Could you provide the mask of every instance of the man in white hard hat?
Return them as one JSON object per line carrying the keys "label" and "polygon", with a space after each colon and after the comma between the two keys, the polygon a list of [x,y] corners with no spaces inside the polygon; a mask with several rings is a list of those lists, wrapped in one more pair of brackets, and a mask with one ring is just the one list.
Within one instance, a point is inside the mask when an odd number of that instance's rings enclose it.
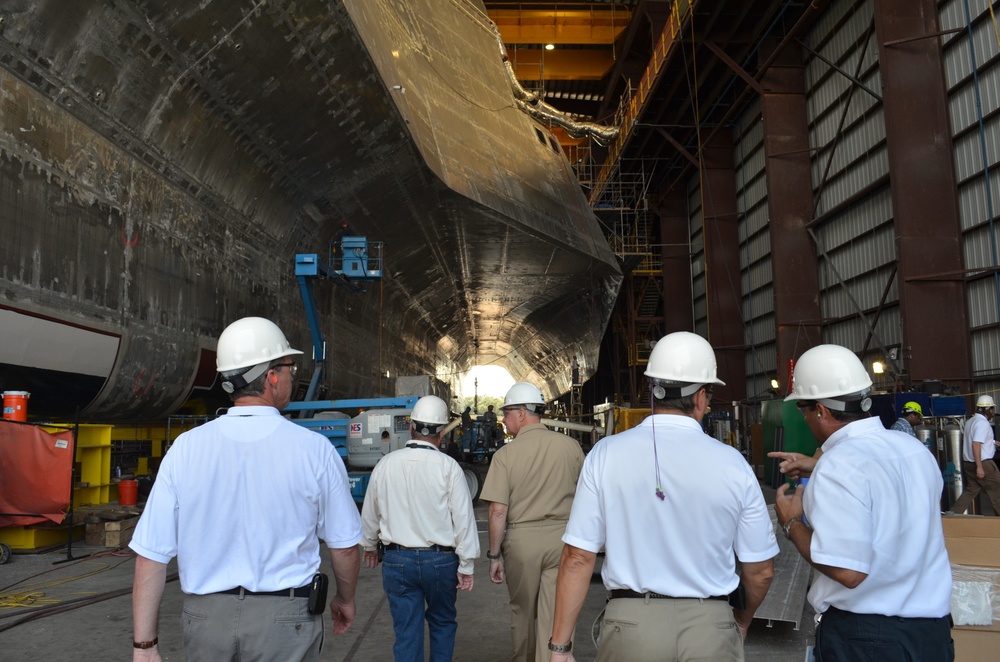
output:
{"label": "man in white hard hat", "polygon": [[291,348],[282,331],[269,320],[251,316],[232,323],[222,332],[217,345],[217,367],[234,405],[224,415],[177,437],[164,459],[129,546],[137,555],[133,593],[133,660],[161,660],[157,642],[157,627],[168,562],[176,556],[182,592],[186,593],[182,623],[185,657],[190,661],[282,660],[318,660],[323,640],[326,577],[320,574],[320,538],[330,550],[336,587],[330,604],[334,635],[346,632],[355,619],[355,590],[360,564],[361,522],[349,490],[345,466],[328,439],[282,417],[279,412],[289,404],[295,385],[297,350]]}
{"label": "man in white hard hat", "polygon": [[542,662],[547,659],[546,639],[551,631],[561,540],[567,522],[584,456],[578,442],[567,436],[547,429],[540,421],[546,403],[541,392],[534,384],[519,381],[510,388],[501,407],[505,428],[516,437],[494,454],[480,497],[490,503],[488,514],[490,578],[495,585],[506,582],[511,604],[511,633],[514,653],[511,659],[516,662]]}
{"label": "man in white hard hat", "polygon": [[395,662],[422,662],[424,653],[424,619],[428,625],[431,661],[451,660],[457,631],[456,606],[457,590],[473,590],[474,560],[479,557],[480,548],[472,502],[462,469],[455,460],[439,450],[441,432],[450,419],[447,405],[438,397],[430,395],[419,399],[411,412],[410,441],[403,447],[386,455],[378,462],[371,475],[362,510],[364,561],[372,569],[380,562],[377,544],[384,544],[383,582],[393,620],[395,639],[393,650]]}
{"label": "man in white hard hat", "polygon": [[962,472],[964,483],[963,492],[950,508],[951,512],[964,513],[981,490],[986,492],[996,515],[1000,516],[1000,470],[993,460],[996,448],[993,428],[991,422],[995,413],[995,403],[990,395],[981,395],[976,402],[976,412],[966,421],[963,437],[963,459]]}
{"label": "man in white hard hat", "polygon": [[917,439],[885,429],[878,417],[869,417],[871,380],[857,356],[845,347],[827,344],[811,348],[796,361],[792,392],[785,400],[796,402],[823,451],[814,468],[807,486],[789,494],[789,485],[779,487],[775,507],[778,522],[799,552],[818,572],[807,597],[820,619],[817,627],[815,658],[824,662],[874,659],[872,651],[894,651],[878,659],[932,660],[946,662],[955,658],[950,632],[951,569],[941,526],[940,504],[943,482],[937,462]]}
{"label": "man in white hard hat", "polygon": [[[584,464],[566,532],[559,572],[555,621],[549,644],[552,661],[573,660],[570,636],[586,597],[598,551],[606,550],[601,576],[610,594],[602,626],[597,661],[659,662],[682,659],[743,661],[743,640],[757,608],[764,599],[774,575],[773,560],[779,550],[766,504],[754,472],[737,450],[703,433],[701,423],[711,402],[713,385],[719,384],[714,351],[706,339],[689,332],[668,334],[653,347],[645,373],[650,380],[652,412],[639,426],[604,439],[591,450]],[[711,467],[708,475],[696,467]]]}

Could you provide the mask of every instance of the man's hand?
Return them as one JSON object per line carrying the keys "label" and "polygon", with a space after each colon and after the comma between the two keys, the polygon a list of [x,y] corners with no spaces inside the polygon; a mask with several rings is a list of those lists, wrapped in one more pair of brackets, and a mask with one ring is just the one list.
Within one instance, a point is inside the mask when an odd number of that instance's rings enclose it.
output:
{"label": "man's hand", "polygon": [[792,494],[788,494],[788,490],[790,486],[786,483],[779,487],[776,494],[775,507],[775,511],[779,525],[783,526],[788,519],[796,516],[801,517],[804,512],[802,504],[802,490],[797,490]]}
{"label": "man's hand", "polygon": [[490,579],[492,583],[499,584],[503,584],[505,580],[505,572],[502,558],[500,559],[490,559]]}
{"label": "man's hand", "polygon": [[982,464],[978,464],[976,474],[978,479],[982,479],[985,477],[985,473]]}
{"label": "man's hand", "polygon": [[549,662],[575,662],[575,659],[571,652],[569,653],[562,653],[550,652]]}
{"label": "man's hand", "polygon": [[374,551],[364,551],[363,557],[364,562],[367,567],[372,568],[377,567],[378,563],[377,552],[373,550]]}
{"label": "man's hand", "polygon": [[738,627],[743,641],[747,640],[746,639],[748,634],[749,626],[745,626],[737,622]]}
{"label": "man's hand", "polygon": [[473,589],[474,581],[474,576],[471,574],[467,574],[457,573],[458,582],[457,589],[462,590],[470,591]]}
{"label": "man's hand", "polygon": [[344,634],[351,626],[355,620],[356,608],[354,601],[346,602],[335,596],[330,604],[332,620],[333,620],[333,633],[336,635]]}
{"label": "man's hand", "polygon": [[768,457],[773,458],[777,458],[782,460],[778,468],[780,472],[793,479],[810,476],[817,462],[817,458],[804,455],[800,453],[778,451],[768,453]]}

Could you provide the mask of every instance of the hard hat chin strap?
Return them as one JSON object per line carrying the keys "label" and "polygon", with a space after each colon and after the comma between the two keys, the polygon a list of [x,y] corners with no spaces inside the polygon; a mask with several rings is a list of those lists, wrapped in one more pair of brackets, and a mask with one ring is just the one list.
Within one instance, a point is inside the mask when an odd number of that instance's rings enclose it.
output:
{"label": "hard hat chin strap", "polygon": [[863,394],[860,398],[848,400],[820,399],[815,401],[822,404],[831,410],[841,412],[867,412],[870,408],[872,403],[870,398]]}
{"label": "hard hat chin strap", "polygon": [[270,367],[270,363],[262,363],[254,366],[243,372],[225,378],[221,385],[225,392],[231,394],[238,390],[243,388],[256,379],[267,372]]}
{"label": "hard hat chin strap", "polygon": [[689,396],[694,394],[704,386],[704,384],[696,383],[671,382],[654,379],[652,391],[653,397],[658,400],[671,399],[675,399]]}

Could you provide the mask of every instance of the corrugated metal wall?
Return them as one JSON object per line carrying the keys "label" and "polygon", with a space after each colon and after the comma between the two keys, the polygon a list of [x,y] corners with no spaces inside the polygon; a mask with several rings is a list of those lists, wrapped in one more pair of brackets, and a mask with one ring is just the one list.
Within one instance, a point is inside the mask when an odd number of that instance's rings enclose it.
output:
{"label": "corrugated metal wall", "polygon": [[770,234],[768,228],[767,188],[766,183],[764,141],[761,101],[758,96],[737,119],[734,129],[735,161],[737,204],[740,215],[739,226],[742,315],[744,322],[744,338],[748,348],[746,356],[746,392],[750,399],[765,396],[770,388],[770,381],[775,375],[777,361],[775,339],[774,296],[772,278]]}
{"label": "corrugated metal wall", "polygon": [[969,321],[971,329],[973,372],[979,392],[1000,390],[1000,325],[997,318],[1000,305],[1000,283],[997,272],[989,270],[998,265],[996,223],[1000,202],[1000,108],[1000,46],[986,0],[948,0],[940,5],[939,19],[941,30],[960,29],[964,32],[944,36],[942,40],[953,139],[965,268],[984,270],[972,275],[968,288]]}
{"label": "corrugated metal wall", "polygon": [[[823,326],[823,341],[845,346],[863,355],[866,365],[875,359],[885,360],[885,354],[902,344],[897,283],[893,277],[896,254],[883,107],[878,96],[882,88],[873,23],[873,0],[833,2],[803,40],[809,50],[823,56],[807,55],[806,80],[810,143],[814,150],[812,178],[816,203],[814,230],[820,267],[820,301],[822,318],[829,321]],[[851,76],[862,84],[853,84]]]}
{"label": "corrugated metal wall", "polygon": [[[862,352],[866,364],[899,351],[903,341],[895,273],[896,253],[883,106],[878,96],[882,89],[873,24],[873,0],[840,0],[832,3],[802,40],[810,52],[806,54],[806,90],[816,206],[814,230],[820,262],[821,315],[827,320],[822,339]],[[973,345],[973,367],[978,391],[1000,390],[1000,276],[996,271],[1000,246],[992,220],[997,217],[1000,201],[1000,46],[986,0],[947,0],[940,5],[941,30],[972,27],[972,49],[967,31],[943,37],[963,232],[966,269],[983,268],[970,282],[968,297]],[[760,99],[756,99],[746,107],[733,125],[740,229],[742,311],[745,325],[747,392],[751,397],[765,392],[776,368],[774,308]],[[688,187],[695,332],[707,336],[701,187],[695,176]],[[876,387],[892,387],[887,374],[880,384],[876,375]],[[856,86],[849,77],[856,77],[864,87]]]}

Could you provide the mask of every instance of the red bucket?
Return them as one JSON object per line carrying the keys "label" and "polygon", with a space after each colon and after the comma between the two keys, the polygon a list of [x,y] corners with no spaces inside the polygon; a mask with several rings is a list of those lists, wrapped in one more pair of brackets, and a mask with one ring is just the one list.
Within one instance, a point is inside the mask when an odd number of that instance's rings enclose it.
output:
{"label": "red bucket", "polygon": [[2,393],[3,399],[3,419],[25,422],[27,421],[27,403],[30,393],[25,391],[5,391]]}
{"label": "red bucket", "polygon": [[119,505],[124,506],[131,506],[136,505],[138,493],[138,480],[122,480],[118,483],[119,501]]}

